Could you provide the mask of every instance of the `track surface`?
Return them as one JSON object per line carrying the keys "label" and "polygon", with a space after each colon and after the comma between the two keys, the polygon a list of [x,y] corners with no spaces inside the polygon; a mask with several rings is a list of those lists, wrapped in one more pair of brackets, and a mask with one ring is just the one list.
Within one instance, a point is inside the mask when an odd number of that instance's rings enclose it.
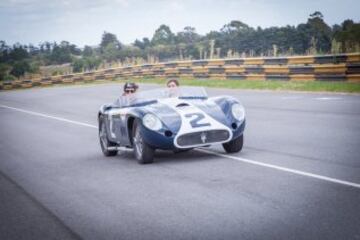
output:
{"label": "track surface", "polygon": [[[354,95],[296,93],[207,89],[210,95],[226,94],[235,96],[243,102],[247,111],[247,127],[245,131],[245,144],[242,152],[231,156],[194,151],[185,153],[157,152],[155,163],[150,165],[138,165],[133,158],[131,151],[126,151],[113,158],[107,158],[102,155],[98,142],[96,124],[96,113],[101,104],[113,101],[121,91],[121,85],[109,84],[105,85],[33,89],[0,93],[0,104],[19,109],[0,107],[0,239],[240,239],[360,239],[360,95]],[[208,149],[222,154],[221,145]],[[64,119],[85,123],[90,126],[63,121]],[[142,85],[141,89],[157,87],[154,85]],[[243,159],[266,165],[256,165]],[[62,119],[48,118],[54,116]]]}

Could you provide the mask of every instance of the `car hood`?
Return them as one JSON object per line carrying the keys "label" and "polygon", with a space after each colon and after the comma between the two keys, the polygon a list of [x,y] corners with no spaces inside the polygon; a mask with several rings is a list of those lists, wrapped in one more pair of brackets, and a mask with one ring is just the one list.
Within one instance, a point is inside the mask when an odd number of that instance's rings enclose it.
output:
{"label": "car hood", "polygon": [[208,100],[190,100],[175,98],[170,98],[166,99],[161,99],[157,101],[157,103],[145,106],[146,112],[150,112],[156,115],[163,123],[166,127],[174,133],[197,131],[205,131],[213,129],[228,129],[228,121],[224,113],[218,105],[214,101]]}

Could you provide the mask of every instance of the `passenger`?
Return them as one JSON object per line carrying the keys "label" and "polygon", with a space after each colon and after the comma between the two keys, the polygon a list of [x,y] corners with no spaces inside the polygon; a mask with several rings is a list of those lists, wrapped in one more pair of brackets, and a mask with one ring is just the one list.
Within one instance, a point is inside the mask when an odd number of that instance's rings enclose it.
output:
{"label": "passenger", "polygon": [[171,79],[167,81],[166,85],[168,89],[169,97],[178,97],[179,95],[179,91],[178,86],[179,88],[179,81],[175,79]]}
{"label": "passenger", "polygon": [[178,80],[174,79],[170,79],[169,81],[168,79],[166,86],[169,88],[175,88],[179,87],[179,83]]}

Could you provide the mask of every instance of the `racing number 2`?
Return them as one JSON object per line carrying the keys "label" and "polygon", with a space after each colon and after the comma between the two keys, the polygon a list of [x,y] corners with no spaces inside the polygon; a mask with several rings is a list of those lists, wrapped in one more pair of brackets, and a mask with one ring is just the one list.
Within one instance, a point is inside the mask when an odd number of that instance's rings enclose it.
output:
{"label": "racing number 2", "polygon": [[201,113],[188,113],[190,114],[185,114],[185,117],[188,118],[193,118],[194,115],[195,117],[195,118],[191,120],[190,119],[190,124],[192,127],[193,128],[203,127],[207,126],[211,126],[211,124],[209,123],[198,123],[206,117]]}

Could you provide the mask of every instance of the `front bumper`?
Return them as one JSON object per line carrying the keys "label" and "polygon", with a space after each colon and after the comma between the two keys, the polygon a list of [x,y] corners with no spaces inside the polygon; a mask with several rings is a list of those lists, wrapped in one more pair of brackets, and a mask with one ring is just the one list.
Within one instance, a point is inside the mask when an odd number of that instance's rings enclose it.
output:
{"label": "front bumper", "polygon": [[[174,145],[174,141],[176,134],[177,133],[172,133],[170,137],[169,132],[165,132],[168,130],[163,129],[159,131],[153,131],[148,129],[142,125],[141,126],[141,131],[143,138],[144,141],[150,146],[157,149],[169,150],[173,150],[180,149]],[[232,136],[231,140],[235,139],[239,137],[243,134],[245,127],[246,122],[245,120],[241,122],[238,122],[236,127],[235,129],[230,126],[230,128],[232,131]],[[215,144],[219,142],[206,142],[202,144],[198,144],[198,146],[206,146],[210,144]],[[190,146],[183,146],[185,147],[181,147],[181,149],[193,148]]]}

